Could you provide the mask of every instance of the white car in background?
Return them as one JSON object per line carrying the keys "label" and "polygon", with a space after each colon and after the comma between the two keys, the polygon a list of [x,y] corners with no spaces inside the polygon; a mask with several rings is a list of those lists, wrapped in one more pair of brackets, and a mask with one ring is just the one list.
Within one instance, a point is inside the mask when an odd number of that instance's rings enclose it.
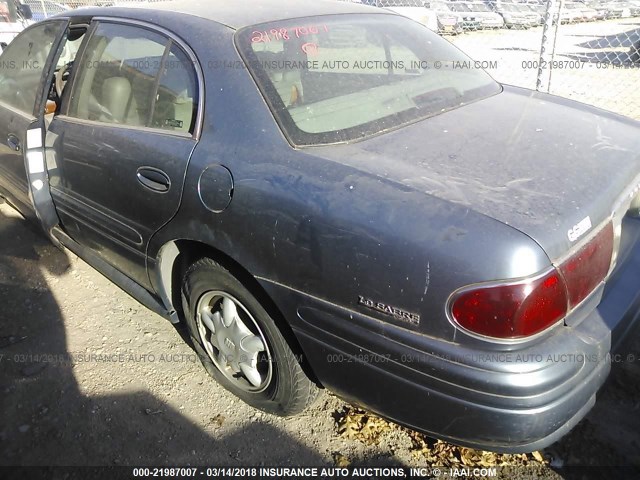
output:
{"label": "white car in background", "polygon": [[433,0],[426,4],[427,8],[435,12],[438,24],[438,33],[445,34],[459,34],[463,33],[463,17],[458,13],[453,11],[451,7],[451,2],[447,2],[440,0]]}
{"label": "white car in background", "polygon": [[29,6],[23,4],[16,0],[0,0],[0,48],[3,49],[7,45],[28,25],[32,15]]}
{"label": "white car in background", "polygon": [[589,22],[598,20],[600,16],[599,12],[595,9],[587,6],[579,1],[577,4],[581,11],[583,21]]}
{"label": "white car in background", "polygon": [[[427,8],[424,3],[419,0],[386,0],[381,3],[385,9],[389,10],[409,18],[426,26],[434,32],[438,32],[438,20],[436,12]],[[369,2],[360,2],[363,3],[371,3]]]}
{"label": "white car in background", "polygon": [[481,22],[481,28],[489,29],[492,28],[503,28],[505,24],[503,17],[494,11],[485,3],[481,1],[465,3]]}
{"label": "white car in background", "polygon": [[582,10],[581,5],[575,2],[566,2],[560,14],[560,19],[561,23],[577,23],[585,20],[583,14]]}

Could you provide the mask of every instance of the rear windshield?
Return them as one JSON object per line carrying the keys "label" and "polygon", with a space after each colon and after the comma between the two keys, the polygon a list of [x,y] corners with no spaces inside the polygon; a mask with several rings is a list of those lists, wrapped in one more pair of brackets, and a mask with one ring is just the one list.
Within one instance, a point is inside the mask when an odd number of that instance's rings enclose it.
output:
{"label": "rear windshield", "polygon": [[453,46],[420,24],[400,16],[366,14],[313,17],[254,26],[239,31],[236,38],[238,48],[280,125],[291,142],[301,146],[348,142],[372,135],[482,99],[500,92],[501,88],[486,72],[472,68],[473,62]]}

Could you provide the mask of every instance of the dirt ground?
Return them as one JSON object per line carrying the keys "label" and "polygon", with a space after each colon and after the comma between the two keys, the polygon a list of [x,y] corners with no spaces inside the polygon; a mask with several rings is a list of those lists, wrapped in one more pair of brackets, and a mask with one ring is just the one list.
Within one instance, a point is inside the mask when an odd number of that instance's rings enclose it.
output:
{"label": "dirt ground", "polygon": [[[612,374],[588,417],[563,440],[537,455],[502,456],[462,449],[420,436],[349,407],[337,398],[324,392],[314,406],[295,418],[284,419],[262,414],[235,399],[209,378],[189,346],[183,341],[183,331],[151,313],[75,256],[57,249],[6,205],[0,205],[0,450],[0,465],[340,465],[403,465],[407,466],[450,465],[517,465],[517,476],[532,478],[566,478],[568,465],[640,465],[640,361],[615,363]],[[640,358],[640,340],[631,345],[636,359]]]}

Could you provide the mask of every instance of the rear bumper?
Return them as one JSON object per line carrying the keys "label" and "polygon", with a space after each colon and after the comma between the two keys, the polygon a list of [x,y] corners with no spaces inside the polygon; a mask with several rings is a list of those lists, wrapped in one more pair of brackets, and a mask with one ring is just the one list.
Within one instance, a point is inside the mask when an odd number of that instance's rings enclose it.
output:
{"label": "rear bumper", "polygon": [[578,423],[595,403],[596,393],[609,374],[612,346],[631,334],[638,321],[640,306],[640,229],[634,227],[637,232],[626,240],[633,243],[605,288],[594,295],[581,318],[574,318],[568,326],[558,326],[543,338],[526,345],[497,346],[492,344],[445,341],[409,331],[266,282],[263,284],[289,319],[311,368],[321,383],[345,399],[361,405],[398,423],[457,444],[502,452],[528,452],[545,447],[556,441]]}
{"label": "rear bumper", "polygon": [[[434,352],[432,346],[405,345],[389,338],[382,340],[390,344],[384,353],[375,332],[355,343],[318,331],[311,333],[308,329],[296,331],[304,352],[321,382],[342,397],[380,414],[398,423],[457,444],[501,452],[527,452],[546,447],[568,432],[588,411],[595,403],[595,395],[610,371],[610,362],[607,354],[610,344],[610,333],[601,324],[594,329],[568,328],[552,337],[545,345],[515,352],[494,352],[451,349],[448,353]],[[303,314],[310,322],[323,321],[321,313],[304,310]]]}
{"label": "rear bumper", "polygon": [[[339,390],[339,386],[332,386],[334,391],[344,398],[371,410],[395,422],[458,445],[505,453],[518,453],[535,451],[546,447],[557,441],[571,430],[588,412],[595,404],[597,390],[603,383],[609,372],[609,364],[602,363],[585,375],[570,383],[573,387],[571,392],[547,404],[532,405],[528,408],[503,405],[499,407],[482,403],[482,392],[463,392],[461,398],[449,394],[443,394],[424,384],[418,384],[382,369],[375,370],[350,366],[344,374],[355,382],[367,382],[389,395],[398,397],[392,400],[378,398],[374,401],[362,401],[350,394],[350,387],[344,386],[345,390]],[[320,352],[330,355],[337,350],[325,347]]]}

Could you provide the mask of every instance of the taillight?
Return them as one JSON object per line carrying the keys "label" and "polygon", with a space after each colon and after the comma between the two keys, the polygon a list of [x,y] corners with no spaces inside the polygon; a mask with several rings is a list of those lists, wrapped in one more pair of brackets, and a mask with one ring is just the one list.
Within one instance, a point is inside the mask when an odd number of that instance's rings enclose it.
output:
{"label": "taillight", "polygon": [[613,251],[613,224],[610,222],[589,242],[568,259],[562,263],[559,267],[567,287],[569,298],[569,307],[573,308],[583,301],[597,286],[606,276],[610,268]]}
{"label": "taillight", "polygon": [[556,268],[552,268],[540,275],[515,281],[505,281],[501,283],[481,284],[463,289],[454,296],[450,303],[450,314],[455,323],[464,329],[479,335],[503,339],[516,339],[530,336],[540,332],[560,321],[576,306],[586,298],[605,278],[610,268],[613,250],[613,225],[609,223],[585,245]]}
{"label": "taillight", "polygon": [[551,269],[547,274],[536,278],[524,280],[514,283],[480,286],[460,292],[451,304],[451,315],[460,326],[474,333],[486,336],[507,339],[512,339],[535,335],[561,319],[567,314],[567,293],[563,282],[556,269]]}

